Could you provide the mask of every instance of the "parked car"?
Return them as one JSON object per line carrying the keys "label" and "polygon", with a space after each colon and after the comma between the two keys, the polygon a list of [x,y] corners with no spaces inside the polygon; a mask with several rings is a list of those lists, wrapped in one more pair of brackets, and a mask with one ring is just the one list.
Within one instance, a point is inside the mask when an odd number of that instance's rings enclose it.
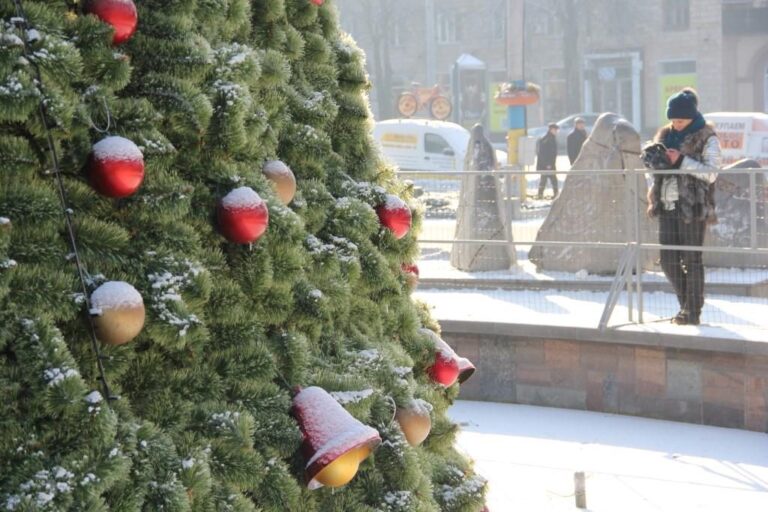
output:
{"label": "parked car", "polygon": [[[566,140],[568,135],[573,131],[575,118],[580,117],[585,120],[585,128],[590,135],[596,121],[600,114],[592,113],[580,113],[570,115],[556,122],[560,129],[557,134],[558,152],[565,152],[567,144]],[[547,133],[548,128],[546,125],[528,129],[528,135],[539,139]]]}
{"label": "parked car", "polygon": [[[392,119],[376,123],[373,134],[375,139],[380,146],[385,156],[402,170],[413,171],[462,171],[467,147],[470,139],[470,132],[462,126],[450,122],[420,119]],[[502,166],[507,163],[507,153],[496,149],[497,159]]]}

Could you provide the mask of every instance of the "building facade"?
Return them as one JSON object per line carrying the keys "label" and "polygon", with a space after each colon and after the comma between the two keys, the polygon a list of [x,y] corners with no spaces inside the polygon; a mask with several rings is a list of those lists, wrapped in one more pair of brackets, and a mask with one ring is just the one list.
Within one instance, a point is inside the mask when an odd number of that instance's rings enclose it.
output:
{"label": "building facade", "polygon": [[373,88],[371,93],[372,105],[377,118],[396,117],[396,104],[398,95],[414,86],[428,87],[438,84],[452,97],[452,68],[462,55],[470,55],[482,63],[487,74],[481,95],[487,107],[492,107],[489,97],[493,84],[507,79],[507,55],[506,46],[507,0],[479,0],[471,2],[459,0],[337,0],[342,25],[366,52]]}
{"label": "building facade", "polygon": [[[440,83],[447,91],[458,86],[450,70],[463,55],[469,55],[484,63],[487,76],[483,91],[487,107],[484,122],[493,132],[503,131],[503,110],[495,109],[491,98],[495,84],[508,79],[524,79],[542,85],[541,102],[528,108],[528,126],[539,125],[576,113],[614,111],[624,116],[647,135],[665,121],[664,110],[666,97],[687,85],[698,89],[702,111],[768,111],[768,0],[525,0],[337,0],[343,25],[368,53],[375,111],[380,118],[396,116],[394,107],[398,94],[416,82],[425,85]],[[510,69],[524,69],[523,73],[511,73]],[[522,34],[513,27],[523,25]],[[457,102],[462,99],[451,91]]]}
{"label": "building facade", "polygon": [[724,81],[723,102],[726,110],[768,112],[768,0],[753,1],[724,1],[723,18],[723,75],[729,79]]}
{"label": "building facade", "polygon": [[[723,75],[722,0],[648,0],[641,2],[626,0],[601,1],[553,0],[549,2],[526,2],[527,11],[532,19],[527,25],[526,71],[531,79],[543,85],[543,96],[539,114],[541,120],[558,118],[573,112],[575,106],[567,104],[566,88],[578,88],[579,107],[588,112],[612,111],[621,114],[643,131],[650,132],[665,121],[664,108],[667,97],[687,85],[698,89],[702,109],[710,111],[725,109],[723,85],[727,80]],[[576,4],[576,19],[565,20],[562,16],[552,15],[553,6],[561,6],[570,2]],[[563,80],[568,74],[567,62],[578,67],[578,80]],[[568,38],[563,35],[567,32],[559,23],[575,23],[577,27]],[[567,60],[566,50],[575,48],[574,58]]]}

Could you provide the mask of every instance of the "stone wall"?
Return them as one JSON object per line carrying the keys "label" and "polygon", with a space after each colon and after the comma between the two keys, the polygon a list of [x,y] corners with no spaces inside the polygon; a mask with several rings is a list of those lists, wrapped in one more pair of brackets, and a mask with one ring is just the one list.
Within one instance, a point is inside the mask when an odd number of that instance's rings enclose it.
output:
{"label": "stone wall", "polygon": [[[643,333],[623,333],[620,341],[610,342],[608,333],[594,331],[593,342],[586,330],[552,330],[542,337],[529,333],[523,336],[514,333],[516,326],[506,326],[507,334],[497,326],[481,328],[486,333],[472,334],[465,324],[458,329],[444,323],[442,336],[458,353],[474,362],[478,369],[471,379],[462,385],[460,399],[506,402],[616,413],[764,432],[768,431],[768,356],[762,343],[739,340],[709,340],[699,337],[647,336]],[[665,346],[658,346],[661,339],[671,341]],[[576,335],[562,336],[569,332]]]}

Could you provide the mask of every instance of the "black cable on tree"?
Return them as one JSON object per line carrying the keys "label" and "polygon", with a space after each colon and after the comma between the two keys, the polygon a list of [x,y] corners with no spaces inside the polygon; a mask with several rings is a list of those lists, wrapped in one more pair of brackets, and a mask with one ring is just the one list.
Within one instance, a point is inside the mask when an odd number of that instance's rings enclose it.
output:
{"label": "black cable on tree", "polygon": [[[73,211],[69,207],[63,181],[60,170],[59,160],[51,131],[47,119],[47,112],[43,96],[39,104],[39,113],[46,135],[47,141],[53,164],[53,173],[55,177],[60,202],[65,218],[65,222],[85,302],[85,313],[89,327],[92,347],[96,356],[100,380],[104,390],[104,394],[108,401],[120,398],[111,394],[105,371],[93,321],[90,313],[91,309],[91,304],[86,281],[86,271],[79,254],[72,218]],[[17,17],[11,21],[22,31],[23,50],[25,57],[30,57],[30,52],[28,46],[28,31],[30,27],[21,0],[14,0]],[[35,71],[37,85],[42,93],[43,88],[42,75],[34,59],[28,59]]]}

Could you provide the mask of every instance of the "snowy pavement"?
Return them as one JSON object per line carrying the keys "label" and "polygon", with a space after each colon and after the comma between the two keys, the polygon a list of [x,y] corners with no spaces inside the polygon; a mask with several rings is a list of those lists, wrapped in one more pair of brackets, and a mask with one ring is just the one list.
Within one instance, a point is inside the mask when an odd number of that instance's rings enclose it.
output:
{"label": "snowy pavement", "polygon": [[[497,290],[471,289],[451,290],[418,288],[413,296],[429,305],[433,316],[439,321],[450,320],[568,327],[597,328],[608,297],[608,292],[540,290]],[[768,303],[763,298],[708,295],[702,313],[702,326],[680,326],[669,323],[669,319],[676,314],[678,307],[677,301],[673,294],[660,292],[644,293],[644,324],[631,323],[624,293],[612,314],[609,326],[623,330],[715,337],[729,339],[743,339],[755,341],[768,341],[768,325],[765,320],[768,315]]]}
{"label": "snowy pavement", "polygon": [[595,512],[674,511],[763,512],[768,510],[768,436],[760,433],[608,414],[517,405],[459,401],[449,411],[449,416],[462,427],[458,440],[459,448],[475,460],[477,471],[489,480],[488,506],[491,512],[576,510],[574,498],[574,472],[585,471],[588,510]]}

